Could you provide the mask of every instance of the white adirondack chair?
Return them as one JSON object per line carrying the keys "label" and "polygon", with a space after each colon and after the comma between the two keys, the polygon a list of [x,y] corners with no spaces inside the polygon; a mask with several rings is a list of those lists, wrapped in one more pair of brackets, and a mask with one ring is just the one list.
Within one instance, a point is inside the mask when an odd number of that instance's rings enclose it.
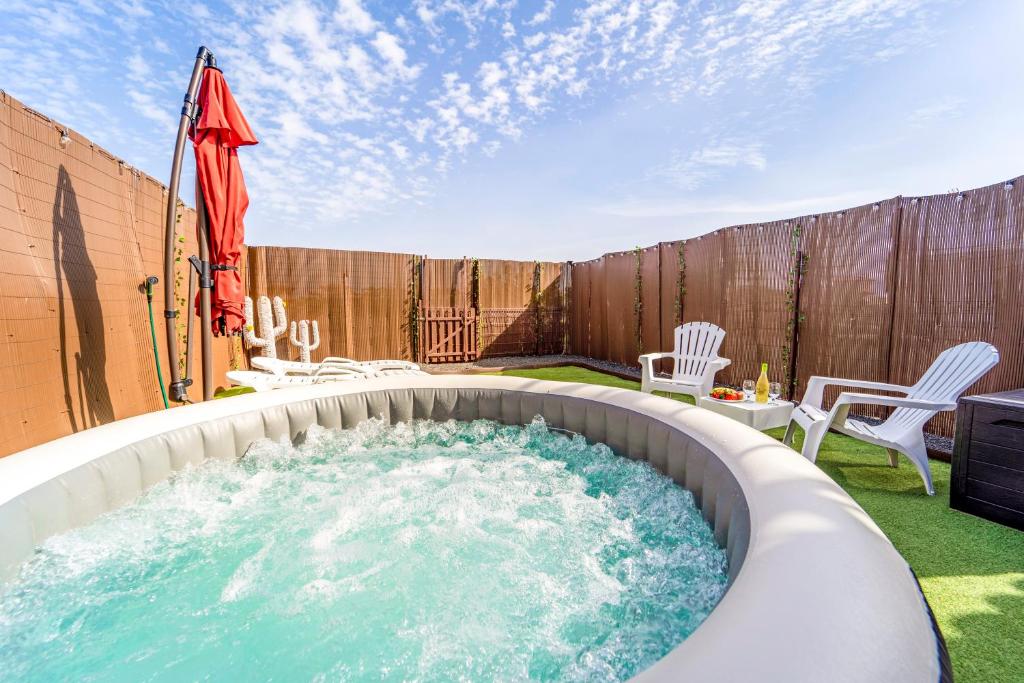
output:
{"label": "white adirondack chair", "polygon": [[[710,322],[689,322],[676,328],[674,334],[674,351],[644,354],[639,357],[642,368],[642,391],[648,394],[656,390],[691,395],[695,400],[710,393],[716,372],[732,363],[729,359],[719,357],[718,352],[726,332]],[[673,367],[671,377],[658,377],[654,370],[654,360],[672,359]]]}
{"label": "white adirondack chair", "polygon": [[[982,342],[970,342],[947,349],[940,354],[915,385],[908,387],[884,383],[813,376],[809,381],[803,400],[794,410],[784,438],[784,443],[791,446],[796,425],[800,425],[806,433],[801,454],[813,462],[824,437],[830,427],[857,439],[888,449],[890,466],[896,467],[899,452],[906,455],[918,471],[929,495],[934,495],[923,432],[923,425],[938,412],[955,410],[957,397],[1000,361],[995,346]],[[847,418],[850,406],[855,404],[889,406],[897,409],[880,425],[870,425],[864,422]],[[822,408],[823,391],[829,385],[905,393],[905,398],[843,391],[829,411]]]}

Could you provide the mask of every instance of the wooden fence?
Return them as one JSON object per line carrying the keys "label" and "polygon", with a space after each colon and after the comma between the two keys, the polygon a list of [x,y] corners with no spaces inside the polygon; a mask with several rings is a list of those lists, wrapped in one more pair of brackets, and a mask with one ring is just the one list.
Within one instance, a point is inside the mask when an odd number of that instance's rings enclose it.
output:
{"label": "wooden fence", "polygon": [[[162,276],[164,210],[168,194],[161,184],[90,142],[84,137],[0,92],[0,456],[119,418],[161,409],[160,382],[153,361],[145,294],[139,288],[148,275]],[[193,210],[180,207],[178,280],[179,302],[184,308],[187,256],[196,252]],[[224,371],[241,357],[231,340],[219,339],[214,344],[216,374],[223,386]],[[169,283],[158,283],[155,304],[160,366],[167,368],[163,339],[163,287]],[[183,333],[185,316],[181,316],[179,330]]]}
{"label": "wooden fence", "polygon": [[[497,260],[439,259],[402,254],[279,247],[248,247],[246,260],[247,288],[252,296],[280,296],[286,302],[289,320],[318,320],[321,343],[311,356],[315,361],[327,357],[414,359],[426,363],[468,362],[483,356],[528,355],[563,352],[568,339],[564,320],[566,288],[564,264]],[[296,358],[297,352],[285,336],[277,340],[277,355],[282,358]]]}
{"label": "wooden fence", "polygon": [[[999,348],[1002,362],[971,389],[970,394],[1024,387],[1024,177],[1009,181],[969,191],[925,197],[898,197],[842,211],[766,223],[728,227],[696,238],[607,255],[592,261],[571,264],[570,347],[573,353],[635,365],[640,352],[671,349],[671,330],[682,321],[710,320],[728,331],[721,353],[733,362],[718,378],[734,385],[757,375],[759,362],[768,361],[772,377],[784,382],[792,396],[799,397],[811,374],[913,384],[942,349],[965,341],[984,340]],[[931,422],[929,430],[951,436],[954,416],[946,413]]]}
{"label": "wooden fence", "polygon": [[[980,393],[1024,386],[1024,178],[979,189],[927,197],[898,197],[843,211],[723,229],[694,239],[670,242],[574,264],[465,259],[436,259],[407,254],[249,246],[243,266],[250,295],[280,295],[287,301],[290,320],[318,320],[322,343],[313,355],[453,361],[490,356],[571,352],[633,365],[640,352],[671,348],[672,330],[682,320],[711,320],[728,330],[722,353],[734,360],[720,379],[734,384],[754,375],[761,360],[798,396],[813,373],[911,384],[942,349],[965,340],[985,339],[1001,350],[1002,362],[970,391]],[[165,187],[61,125],[0,92],[0,455],[109,421],[161,408],[160,385],[152,361],[143,279],[161,271]],[[193,210],[181,205],[179,228],[179,267],[174,284],[180,306],[185,309],[186,258],[195,251]],[[215,374],[245,363],[238,340],[215,340]],[[946,413],[929,428],[950,435],[953,419]],[[276,347],[283,358],[297,356],[284,337]],[[158,334],[163,324],[159,289],[156,298]],[[162,343],[157,343],[161,367],[168,367]]]}

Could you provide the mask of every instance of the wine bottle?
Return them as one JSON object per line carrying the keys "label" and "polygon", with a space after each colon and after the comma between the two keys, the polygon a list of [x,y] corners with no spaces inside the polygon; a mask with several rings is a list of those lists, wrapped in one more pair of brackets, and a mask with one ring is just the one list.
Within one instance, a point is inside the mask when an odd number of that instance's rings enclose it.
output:
{"label": "wine bottle", "polygon": [[761,365],[761,373],[756,383],[755,394],[755,402],[764,404],[768,402],[769,398],[769,381],[767,375],[768,364],[764,361]]}

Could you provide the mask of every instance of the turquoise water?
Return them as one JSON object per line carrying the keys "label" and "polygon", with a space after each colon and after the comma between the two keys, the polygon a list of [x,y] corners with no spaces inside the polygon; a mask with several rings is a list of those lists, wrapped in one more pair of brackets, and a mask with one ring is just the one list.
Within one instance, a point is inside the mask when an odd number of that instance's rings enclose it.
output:
{"label": "turquoise water", "polygon": [[0,675],[5,681],[354,680],[622,680],[649,666],[692,632],[719,600],[727,584],[726,559],[687,493],[645,464],[615,456],[607,447],[551,433],[539,419],[527,427],[509,427],[486,421],[387,425],[374,420],[348,431],[311,430],[302,446],[259,441],[240,462],[213,461],[183,471],[151,489],[135,503],[46,542],[14,582],[0,588]]}

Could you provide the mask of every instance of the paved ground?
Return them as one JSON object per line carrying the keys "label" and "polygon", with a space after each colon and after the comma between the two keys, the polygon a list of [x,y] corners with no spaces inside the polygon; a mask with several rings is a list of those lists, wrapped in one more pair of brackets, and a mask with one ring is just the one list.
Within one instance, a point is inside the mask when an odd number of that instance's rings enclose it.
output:
{"label": "paved ground", "polygon": [[[490,372],[528,368],[547,367],[562,365],[578,365],[596,370],[634,379],[639,381],[641,377],[639,368],[608,361],[573,355],[544,355],[542,356],[521,356],[486,358],[472,363],[459,363],[425,366],[424,369],[435,374],[452,374]],[[925,433],[926,447],[940,453],[951,454],[953,442],[951,438]],[[880,420],[858,415],[858,419],[877,424]]]}

